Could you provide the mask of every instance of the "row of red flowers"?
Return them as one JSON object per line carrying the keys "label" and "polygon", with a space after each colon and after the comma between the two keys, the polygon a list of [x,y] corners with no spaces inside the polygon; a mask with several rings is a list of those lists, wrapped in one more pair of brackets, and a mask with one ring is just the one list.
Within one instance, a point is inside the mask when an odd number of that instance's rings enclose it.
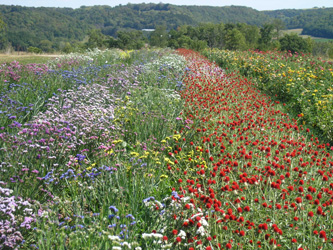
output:
{"label": "row of red flowers", "polygon": [[[332,155],[326,150],[329,145],[322,144],[312,136],[309,129],[305,130],[293,119],[283,112],[283,104],[271,101],[269,97],[259,92],[249,80],[235,74],[225,75],[223,70],[195,52],[182,49],[177,52],[186,57],[190,65],[185,79],[186,89],[182,91],[182,97],[186,102],[182,115],[193,122],[191,128],[187,127],[175,132],[175,146],[169,154],[170,160],[166,167],[178,183],[173,187],[173,200],[183,206],[181,210],[175,210],[173,231],[164,240],[174,241],[175,246],[184,249],[229,249],[233,248],[250,249],[279,247],[283,249],[312,249],[330,247],[326,245],[333,243],[333,227],[331,209],[333,204]],[[184,234],[178,235],[181,230]]]}

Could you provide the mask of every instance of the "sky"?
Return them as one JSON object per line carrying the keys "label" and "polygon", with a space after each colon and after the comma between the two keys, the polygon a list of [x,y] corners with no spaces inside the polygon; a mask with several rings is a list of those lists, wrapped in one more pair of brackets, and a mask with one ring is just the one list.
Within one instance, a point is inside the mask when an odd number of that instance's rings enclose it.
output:
{"label": "sky", "polygon": [[194,5],[217,6],[226,6],[235,5],[251,7],[258,10],[265,10],[288,9],[303,9],[317,7],[333,7],[333,0],[263,0],[193,0],[156,0],[158,1],[150,0],[147,1],[143,0],[0,0],[0,5],[18,5],[32,7],[62,7],[79,8],[80,6],[107,5],[112,7],[116,6],[120,4],[125,5],[128,3],[164,3],[168,3],[178,5]]}

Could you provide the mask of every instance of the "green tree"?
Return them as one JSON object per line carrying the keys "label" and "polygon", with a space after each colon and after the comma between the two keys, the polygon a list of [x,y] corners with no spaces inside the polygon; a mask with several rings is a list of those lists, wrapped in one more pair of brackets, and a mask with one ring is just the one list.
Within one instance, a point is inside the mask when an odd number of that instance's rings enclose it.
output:
{"label": "green tree", "polygon": [[168,43],[168,47],[173,48],[178,48],[180,47],[178,42],[179,36],[180,38],[180,33],[177,31],[173,29],[171,31],[170,29],[168,36],[169,36]]}
{"label": "green tree", "polygon": [[294,33],[290,34],[286,34],[281,38],[279,40],[281,48],[281,50],[293,52],[292,53],[298,52],[299,53],[303,52],[304,53],[310,53],[312,50],[312,46],[311,37],[309,41],[309,39],[305,39],[301,37]]}
{"label": "green tree", "polygon": [[273,32],[274,28],[272,24],[266,24],[261,28],[260,29],[260,37],[258,43],[259,41],[259,48],[263,50],[266,50],[270,48],[271,47],[271,43],[273,35]]}
{"label": "green tree", "polygon": [[39,46],[38,46],[41,50],[45,52],[52,53],[54,51],[53,47],[53,43],[51,41],[47,40],[42,40],[41,42],[40,40]]}
{"label": "green tree", "polygon": [[113,39],[111,36],[108,41],[109,47],[117,47],[123,49],[139,49],[143,47],[147,41],[147,40],[144,36],[142,31],[133,30],[131,31],[118,31],[117,34],[117,39]]}
{"label": "green tree", "polygon": [[65,54],[72,53],[74,50],[70,43],[68,42],[67,42],[62,45],[64,46],[60,46],[63,48],[61,48],[62,52],[67,53]]}
{"label": "green tree", "polygon": [[219,47],[221,44],[223,39],[222,38],[224,25],[221,23],[222,24],[205,23],[201,23],[198,27],[198,31],[200,40],[205,40],[209,48],[210,47]]}
{"label": "green tree", "polygon": [[178,39],[178,41],[177,39],[180,48],[183,48],[190,49],[192,44],[192,40],[189,36],[183,35],[181,35]]}
{"label": "green tree", "polygon": [[6,27],[7,27],[5,23],[2,19],[1,14],[0,17],[0,49],[4,49],[6,48],[8,43],[6,35]]}
{"label": "green tree", "polygon": [[242,50],[246,49],[246,43],[244,35],[238,30],[238,29],[234,28],[226,31],[225,38],[225,48],[229,50]]}
{"label": "green tree", "polygon": [[90,48],[102,48],[104,47],[104,43],[105,37],[102,33],[101,30],[97,29],[92,29],[94,30],[90,30],[88,34],[89,38],[88,37],[87,47]]}
{"label": "green tree", "polygon": [[272,24],[274,28],[275,32],[274,36],[278,39],[280,38],[281,32],[285,27],[285,23],[280,19],[277,18],[273,20],[272,23]]}
{"label": "green tree", "polygon": [[258,41],[260,36],[258,27],[254,25],[250,25],[243,23],[238,23],[237,25],[237,29],[243,34],[245,38],[246,44],[247,49],[253,49],[257,47],[258,45]]}
{"label": "green tree", "polygon": [[161,47],[162,48],[167,46],[168,44],[168,38],[169,38],[168,34],[166,30],[166,26],[162,25],[158,25],[154,31],[152,33],[150,37],[150,42],[151,46]]}

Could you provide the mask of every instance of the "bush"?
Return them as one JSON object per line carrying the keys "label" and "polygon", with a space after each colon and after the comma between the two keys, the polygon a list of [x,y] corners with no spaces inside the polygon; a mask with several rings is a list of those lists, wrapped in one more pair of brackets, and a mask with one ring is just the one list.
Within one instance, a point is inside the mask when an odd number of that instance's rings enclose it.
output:
{"label": "bush", "polygon": [[30,46],[27,51],[30,53],[41,54],[42,53],[42,49],[35,47]]}

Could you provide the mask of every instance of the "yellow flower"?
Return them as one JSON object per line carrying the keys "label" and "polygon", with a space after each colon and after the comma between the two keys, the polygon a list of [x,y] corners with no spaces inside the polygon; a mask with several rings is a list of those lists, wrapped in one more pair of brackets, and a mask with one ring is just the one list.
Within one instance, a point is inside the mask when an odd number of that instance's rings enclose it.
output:
{"label": "yellow flower", "polygon": [[131,152],[130,155],[133,156],[138,157],[139,155],[139,153],[135,152]]}
{"label": "yellow flower", "polygon": [[175,135],[173,135],[173,139],[178,140],[181,138],[181,135],[177,134]]}
{"label": "yellow flower", "polygon": [[112,150],[114,149],[109,149],[111,150],[107,151],[107,154],[110,155],[115,152]]}
{"label": "yellow flower", "polygon": [[116,144],[124,141],[120,140],[115,140],[111,143]]}
{"label": "yellow flower", "polygon": [[162,175],[161,174],[160,179],[168,178],[168,176],[166,175]]}

